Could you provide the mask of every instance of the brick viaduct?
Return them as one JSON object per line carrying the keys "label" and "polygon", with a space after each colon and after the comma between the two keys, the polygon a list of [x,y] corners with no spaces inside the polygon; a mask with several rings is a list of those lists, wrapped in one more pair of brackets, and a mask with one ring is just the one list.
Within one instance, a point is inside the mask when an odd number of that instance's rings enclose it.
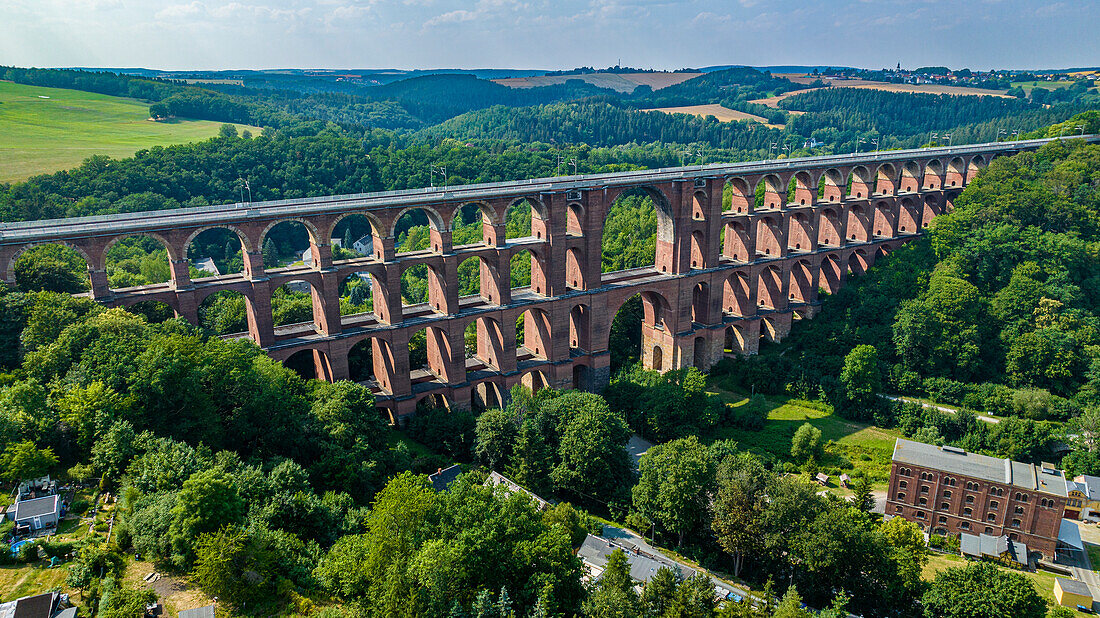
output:
{"label": "brick viaduct", "polygon": [[[762,337],[776,341],[789,333],[792,321],[813,317],[821,290],[834,293],[850,274],[860,274],[879,258],[920,233],[933,217],[947,210],[964,185],[993,157],[1038,148],[1046,139],[964,146],[538,179],[525,181],[4,224],[0,225],[0,259],[7,282],[14,282],[14,262],[25,249],[44,243],[62,243],[79,251],[88,263],[92,298],[112,307],[159,300],[196,324],[199,304],[212,293],[231,289],[246,297],[249,337],[273,357],[284,360],[301,351],[312,355],[318,377],[331,380],[349,377],[348,354],[356,344],[370,339],[377,403],[394,417],[412,413],[421,399],[452,406],[499,405],[513,384],[600,389],[610,380],[609,329],[623,302],[640,293],[644,308],[642,352],[644,366],[660,370],[697,366],[705,369],[727,354],[754,354]],[[653,267],[602,274],[601,247],[605,216],[617,197],[627,190],[644,190],[658,206],[658,235]],[[105,270],[106,252],[114,242],[132,235],[150,236],[166,246],[173,276],[169,283],[111,290]],[[188,246],[201,231],[224,227],[240,236],[244,266],[242,273],[190,280]],[[270,228],[283,221],[298,221],[310,232],[311,266],[264,269],[261,247]],[[372,226],[373,256],[334,261],[330,239],[339,220],[353,214],[364,215]],[[313,321],[274,327],[271,294],[290,281],[305,281],[313,293]],[[397,254],[394,231],[400,216],[419,207],[430,221],[430,249]],[[340,283],[358,273],[370,275],[374,312],[340,316]],[[482,211],[482,243],[453,247],[450,234],[456,211],[472,202]],[[429,269],[429,303],[403,306],[399,284],[403,270],[422,263]],[[524,199],[532,204],[531,237],[506,239],[507,207]],[[480,295],[458,297],[457,265],[472,256],[480,259]],[[531,254],[531,289],[511,289],[510,259],[522,251]],[[408,338],[425,329],[429,365],[410,368]],[[465,353],[464,332],[476,321],[476,354]],[[524,316],[523,345],[517,345],[516,322]],[[731,197],[723,208],[723,191]]]}

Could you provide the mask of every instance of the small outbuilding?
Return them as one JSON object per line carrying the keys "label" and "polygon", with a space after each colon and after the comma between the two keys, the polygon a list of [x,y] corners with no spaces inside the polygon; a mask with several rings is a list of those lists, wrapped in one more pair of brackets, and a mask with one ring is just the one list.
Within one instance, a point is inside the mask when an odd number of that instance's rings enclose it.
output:
{"label": "small outbuilding", "polygon": [[433,488],[437,492],[446,492],[462,472],[461,468],[457,463],[447,468],[439,468],[436,473],[429,475],[429,480]]}
{"label": "small outbuilding", "polygon": [[185,610],[179,612],[179,618],[215,618],[216,614],[216,608],[214,604],[209,605],[193,609]]}
{"label": "small outbuilding", "polygon": [[843,487],[849,488],[851,479],[848,474],[842,473],[839,477],[840,482]]}
{"label": "small outbuilding", "polygon": [[1061,578],[1056,578],[1054,585],[1054,596],[1059,605],[1072,608],[1083,608],[1091,612],[1093,601],[1092,593],[1088,586],[1083,582],[1076,580]]}
{"label": "small outbuilding", "polygon": [[991,560],[1009,566],[1026,569],[1030,566],[1027,546],[1023,543],[1013,540],[1006,536],[994,536],[985,534],[975,535],[963,533],[960,537],[960,550],[962,555],[969,558]]}
{"label": "small outbuilding", "polygon": [[17,529],[25,529],[33,532],[44,529],[56,527],[61,515],[61,505],[60,496],[57,494],[29,500],[20,500],[8,508],[8,517],[14,521]]}
{"label": "small outbuilding", "polygon": [[823,473],[818,473],[815,477],[816,482],[823,486],[827,486],[830,477]]}

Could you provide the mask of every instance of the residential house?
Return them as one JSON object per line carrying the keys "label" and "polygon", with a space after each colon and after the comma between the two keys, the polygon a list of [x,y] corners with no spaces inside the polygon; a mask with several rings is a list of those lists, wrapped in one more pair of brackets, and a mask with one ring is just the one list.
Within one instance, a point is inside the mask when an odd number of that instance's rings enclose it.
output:
{"label": "residential house", "polygon": [[56,592],[48,592],[32,596],[23,597],[16,600],[0,604],[0,618],[56,618],[68,610],[61,610],[62,600],[62,595]]}
{"label": "residential house", "polygon": [[623,551],[629,564],[631,578],[643,584],[653,577],[659,569],[667,567],[677,572],[685,579],[694,575],[694,570],[663,557],[645,551],[640,548],[589,534],[585,539],[577,553],[591,578],[597,578],[602,574],[612,553],[617,550]]}
{"label": "residential house", "polygon": [[25,500],[20,500],[7,508],[7,517],[14,521],[18,532],[21,529],[30,532],[36,532],[40,530],[56,527],[61,515],[62,508],[60,496],[55,494],[50,496]]}
{"label": "residential house", "polygon": [[445,469],[440,467],[435,474],[428,475],[433,488],[437,492],[445,492],[455,481],[462,472],[461,468],[457,463]]}
{"label": "residential house", "polygon": [[[1080,504],[1075,504],[1072,508],[1077,509],[1079,520],[1100,522],[1100,477],[1087,475],[1079,475],[1073,478],[1076,493],[1073,498],[1080,500]],[[1071,508],[1067,505],[1067,511]]]}
{"label": "residential house", "polygon": [[530,497],[535,503],[539,510],[545,510],[551,507],[550,503],[508,478],[492,470],[484,485],[492,487],[500,486],[504,488],[507,493],[521,493]]}
{"label": "residential house", "polygon": [[373,250],[373,239],[372,235],[368,234],[353,242],[351,249],[362,255],[367,256],[371,255]]}

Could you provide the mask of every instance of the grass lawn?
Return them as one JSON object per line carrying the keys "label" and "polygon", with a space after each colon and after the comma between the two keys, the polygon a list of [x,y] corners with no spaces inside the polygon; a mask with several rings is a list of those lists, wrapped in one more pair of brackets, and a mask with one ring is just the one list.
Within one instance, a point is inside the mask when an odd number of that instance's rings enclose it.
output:
{"label": "grass lawn", "polygon": [[[900,432],[842,418],[834,414],[809,407],[789,398],[774,396],[757,396],[755,403],[743,394],[724,389],[711,384],[708,391],[719,394],[725,402],[738,406],[761,405],[767,408],[767,422],[761,431],[747,431],[730,427],[719,428],[713,437],[717,439],[731,439],[737,441],[741,448],[755,452],[769,454],[783,461],[789,460],[791,440],[798,427],[807,422],[821,430],[823,440],[826,444],[826,457],[819,463],[821,470],[835,477],[828,469],[833,468],[843,471],[861,470],[869,475],[876,484],[887,481],[894,443]],[[839,490],[836,479],[831,479],[829,487]]]}
{"label": "grass lawn", "polygon": [[[1048,571],[1038,570],[1034,573],[1001,567],[1005,571],[1020,573],[1032,582],[1040,596],[1049,603],[1054,604],[1055,600],[1053,593],[1054,581],[1058,576]],[[967,560],[957,555],[946,555],[933,552],[922,572],[922,579],[930,581],[934,578],[937,572],[948,568],[965,566]]]}
{"label": "grass lawn", "polygon": [[[164,146],[202,140],[216,135],[222,123],[210,121],[178,120],[167,122],[148,121],[148,104],[137,100],[65,89],[30,86],[0,80],[0,182],[9,182],[77,166],[87,157],[100,154],[118,158],[130,156],[139,150],[159,145]],[[249,129],[256,135],[261,129],[241,126],[240,130]]]}
{"label": "grass lawn", "polygon": [[1021,87],[1026,93],[1030,94],[1031,90],[1036,87],[1040,87],[1049,90],[1067,87],[1075,83],[1067,80],[1063,81],[1051,81],[1039,80],[1037,81],[1027,81],[1013,82],[1011,83],[1012,87]]}
{"label": "grass lawn", "polygon": [[42,561],[33,565],[16,565],[0,566],[0,601],[6,602],[25,596],[37,594],[56,588],[68,589],[65,584],[68,573],[67,569],[62,567],[54,568],[44,568],[48,561]]}

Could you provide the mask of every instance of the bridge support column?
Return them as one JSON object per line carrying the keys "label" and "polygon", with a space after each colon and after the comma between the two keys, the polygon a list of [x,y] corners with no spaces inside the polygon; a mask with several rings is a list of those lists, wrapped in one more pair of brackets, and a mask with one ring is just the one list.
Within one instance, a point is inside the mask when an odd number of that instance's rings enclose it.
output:
{"label": "bridge support column", "polygon": [[194,326],[200,326],[198,312],[198,304],[193,290],[184,290],[176,292],[176,299],[178,307],[177,312],[177,316],[183,318]]}
{"label": "bridge support column", "polygon": [[319,289],[311,286],[311,291],[316,328],[324,335],[334,335],[340,333],[342,329],[340,310],[340,301],[339,290],[341,282],[335,270],[321,273],[321,285]]}
{"label": "bridge support column", "polygon": [[399,264],[389,263],[384,266],[385,278],[381,285],[372,285],[372,293],[374,312],[381,323],[388,324],[399,324],[403,319],[403,312],[400,288],[401,276],[401,268]]}
{"label": "bridge support column", "polygon": [[93,299],[98,300],[103,300],[111,297],[112,293],[106,271],[102,269],[89,269],[88,273],[91,284],[91,294]]}
{"label": "bridge support column", "polygon": [[262,254],[261,251],[242,251],[242,256],[244,264],[244,273],[247,279],[258,279],[264,277],[265,273]]}
{"label": "bridge support column", "polygon": [[447,254],[451,253],[453,250],[452,233],[449,231],[439,231],[429,227],[430,244],[432,251],[436,253]]}
{"label": "bridge support column", "polygon": [[189,271],[189,261],[186,259],[174,259],[170,261],[171,277],[171,283],[173,288],[177,290],[190,288],[192,284]]}
{"label": "bridge support column", "polygon": [[[437,310],[447,315],[456,315],[460,310],[459,300],[458,267],[458,257],[452,255],[443,257],[441,276],[433,287],[438,286],[438,292],[441,302]],[[437,304],[433,302],[433,307]]]}
{"label": "bridge support column", "polygon": [[271,302],[272,289],[270,283],[267,279],[258,279],[253,281],[251,295],[246,303],[247,309],[248,330],[251,337],[258,346],[266,348],[274,343],[274,329]]}
{"label": "bridge support column", "polygon": [[332,246],[326,242],[325,243],[315,244],[311,243],[311,251],[312,261],[315,269],[320,270],[326,270],[332,268]]}

